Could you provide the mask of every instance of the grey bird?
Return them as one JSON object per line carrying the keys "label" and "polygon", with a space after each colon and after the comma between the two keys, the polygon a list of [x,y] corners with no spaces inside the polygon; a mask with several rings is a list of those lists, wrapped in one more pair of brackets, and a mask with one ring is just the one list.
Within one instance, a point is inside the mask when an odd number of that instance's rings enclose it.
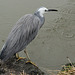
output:
{"label": "grey bird", "polygon": [[[22,50],[24,50],[29,43],[35,38],[39,30],[43,25],[45,21],[45,19],[43,15],[43,14],[48,12],[51,11],[59,11],[55,9],[48,9],[44,7],[42,7],[40,8],[37,10],[36,10],[34,14],[27,14],[20,18],[12,29],[8,36],[7,40],[6,41],[1,50],[0,58],[2,61],[6,61],[10,58],[15,54],[21,51]],[[26,51],[25,52],[27,57],[29,56],[27,54]]]}

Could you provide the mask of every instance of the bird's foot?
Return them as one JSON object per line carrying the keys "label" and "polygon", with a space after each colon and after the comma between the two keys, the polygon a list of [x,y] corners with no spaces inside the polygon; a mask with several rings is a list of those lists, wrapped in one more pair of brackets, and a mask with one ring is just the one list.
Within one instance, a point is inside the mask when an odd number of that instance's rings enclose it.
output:
{"label": "bird's foot", "polygon": [[16,60],[18,61],[22,59],[27,59],[24,57],[20,57]]}
{"label": "bird's foot", "polygon": [[17,62],[18,61],[22,59],[27,59],[24,57],[20,57],[18,53],[16,53]]}
{"label": "bird's foot", "polygon": [[36,64],[29,60],[25,62],[27,63],[25,64],[29,63],[35,66],[36,67],[38,67]]}

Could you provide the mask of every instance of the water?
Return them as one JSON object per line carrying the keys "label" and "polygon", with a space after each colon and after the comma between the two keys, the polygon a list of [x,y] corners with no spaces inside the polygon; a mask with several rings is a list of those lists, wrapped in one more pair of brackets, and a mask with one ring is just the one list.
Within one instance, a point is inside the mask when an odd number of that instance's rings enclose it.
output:
{"label": "water", "polygon": [[[36,0],[38,1],[30,0],[0,0],[0,49],[1,49],[9,33],[16,22],[20,17],[26,14],[30,13],[34,13],[35,10],[40,7],[43,6],[50,8],[55,8],[59,10],[59,12],[51,12],[47,14],[45,14],[46,20],[45,24],[44,25],[39,32],[36,38],[27,46],[27,50],[32,61],[36,63],[38,66],[50,69],[60,69],[63,64],[68,63],[68,61],[66,57],[68,56],[71,60],[73,62],[75,61],[74,56],[75,58],[75,1],[73,0]],[[23,52],[24,51],[20,52],[20,56],[25,56]]]}

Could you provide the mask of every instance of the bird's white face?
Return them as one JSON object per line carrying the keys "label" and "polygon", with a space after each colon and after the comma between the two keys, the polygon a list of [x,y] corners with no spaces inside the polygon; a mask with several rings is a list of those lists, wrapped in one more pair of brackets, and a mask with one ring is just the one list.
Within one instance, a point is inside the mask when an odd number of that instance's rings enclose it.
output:
{"label": "bird's white face", "polygon": [[43,17],[43,14],[51,11],[59,11],[55,9],[47,9],[46,7],[42,7],[38,9],[37,12],[39,12],[40,16]]}
{"label": "bird's white face", "polygon": [[45,11],[48,11],[48,9],[44,7],[42,7],[38,9],[39,12],[41,17],[43,17],[43,14],[47,12]]}

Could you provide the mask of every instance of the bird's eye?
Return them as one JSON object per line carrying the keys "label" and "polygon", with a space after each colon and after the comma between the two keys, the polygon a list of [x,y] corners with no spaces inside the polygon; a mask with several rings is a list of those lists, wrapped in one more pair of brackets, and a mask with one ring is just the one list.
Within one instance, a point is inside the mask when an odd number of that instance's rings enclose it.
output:
{"label": "bird's eye", "polygon": [[45,12],[47,11],[46,9]]}

